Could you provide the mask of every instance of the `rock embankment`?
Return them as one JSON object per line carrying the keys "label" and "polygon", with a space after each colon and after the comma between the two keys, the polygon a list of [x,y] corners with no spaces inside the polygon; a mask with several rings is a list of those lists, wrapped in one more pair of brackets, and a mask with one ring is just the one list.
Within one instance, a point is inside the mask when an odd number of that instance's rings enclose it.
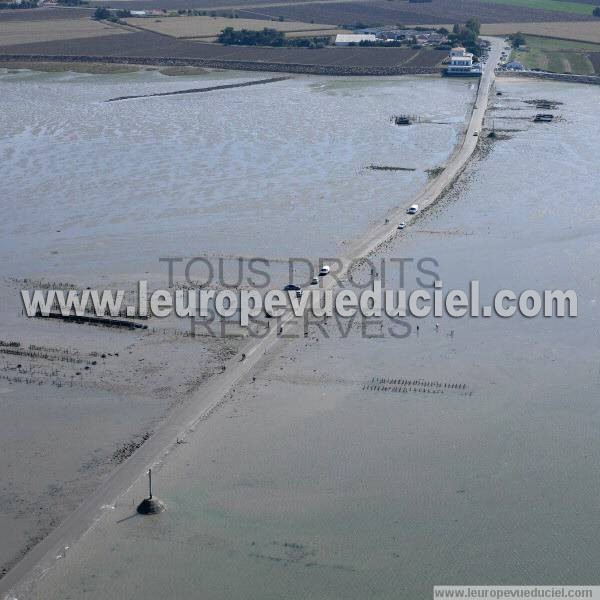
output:
{"label": "rock embankment", "polygon": [[180,66],[192,66],[222,69],[303,74],[353,76],[378,76],[395,75],[438,74],[442,72],[442,67],[404,67],[400,65],[352,65],[283,63],[252,61],[234,61],[211,59],[185,58],[102,56],[68,55],[24,55],[10,54],[0,56],[1,61],[38,62],[70,62],[165,66],[171,67]]}

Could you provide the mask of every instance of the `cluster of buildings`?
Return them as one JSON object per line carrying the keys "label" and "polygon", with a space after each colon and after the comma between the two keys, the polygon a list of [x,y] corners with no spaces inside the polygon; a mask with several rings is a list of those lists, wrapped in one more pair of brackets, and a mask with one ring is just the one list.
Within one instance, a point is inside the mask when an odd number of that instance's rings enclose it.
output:
{"label": "cluster of buildings", "polygon": [[149,9],[147,10],[130,10],[131,16],[134,17],[139,17],[160,16],[165,16],[166,11],[162,9]]}
{"label": "cluster of buildings", "polygon": [[429,45],[438,45],[446,42],[448,38],[434,30],[428,30],[402,29],[387,26],[389,27],[381,27],[365,28],[350,34],[339,34],[336,36],[335,45],[340,46],[357,45],[361,42],[377,42],[382,43],[407,42],[417,44],[424,46]]}
{"label": "cluster of buildings", "polygon": [[[348,34],[337,34],[335,42],[336,46],[358,45],[362,42],[377,43],[403,42],[416,43],[422,46],[431,45],[438,45],[447,43],[447,37],[433,30],[422,31],[418,30],[379,27],[366,29]],[[463,47],[455,47],[450,50],[448,63],[445,69],[445,75],[452,77],[480,77],[482,73],[480,62],[474,62],[474,55]]]}

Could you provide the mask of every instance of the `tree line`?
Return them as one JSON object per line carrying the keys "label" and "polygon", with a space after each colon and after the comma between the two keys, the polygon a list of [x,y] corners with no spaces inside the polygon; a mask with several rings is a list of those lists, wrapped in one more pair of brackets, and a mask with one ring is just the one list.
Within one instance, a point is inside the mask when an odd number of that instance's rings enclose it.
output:
{"label": "tree line", "polygon": [[459,44],[475,56],[480,56],[482,53],[482,48],[479,42],[480,26],[480,22],[475,17],[471,17],[467,21],[464,26],[458,24],[454,24],[452,32],[448,32],[448,39],[453,44]]}
{"label": "tree line", "polygon": [[218,35],[217,42],[227,45],[261,46],[282,47],[298,47],[321,48],[327,44],[328,38],[324,37],[308,39],[309,38],[287,38],[283,32],[269,28],[265,28],[261,30],[246,30],[248,29],[235,30],[231,27],[227,27]]}

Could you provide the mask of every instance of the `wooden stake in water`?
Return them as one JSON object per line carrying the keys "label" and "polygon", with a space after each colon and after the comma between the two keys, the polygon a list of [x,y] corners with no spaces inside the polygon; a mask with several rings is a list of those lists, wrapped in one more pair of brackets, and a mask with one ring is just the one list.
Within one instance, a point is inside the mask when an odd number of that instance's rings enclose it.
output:
{"label": "wooden stake in water", "polygon": [[153,496],[152,493],[152,472],[150,468],[148,472],[149,480],[149,497],[151,500]]}

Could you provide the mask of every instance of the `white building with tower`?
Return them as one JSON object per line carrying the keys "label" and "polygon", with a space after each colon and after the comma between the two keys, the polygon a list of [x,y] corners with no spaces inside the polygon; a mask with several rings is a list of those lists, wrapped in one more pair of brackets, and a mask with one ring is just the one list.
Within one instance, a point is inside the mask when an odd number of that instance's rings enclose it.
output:
{"label": "white building with tower", "polygon": [[473,54],[468,52],[462,47],[455,47],[450,52],[450,61],[446,69],[445,74],[448,76],[481,76],[481,69],[479,65],[473,63]]}

